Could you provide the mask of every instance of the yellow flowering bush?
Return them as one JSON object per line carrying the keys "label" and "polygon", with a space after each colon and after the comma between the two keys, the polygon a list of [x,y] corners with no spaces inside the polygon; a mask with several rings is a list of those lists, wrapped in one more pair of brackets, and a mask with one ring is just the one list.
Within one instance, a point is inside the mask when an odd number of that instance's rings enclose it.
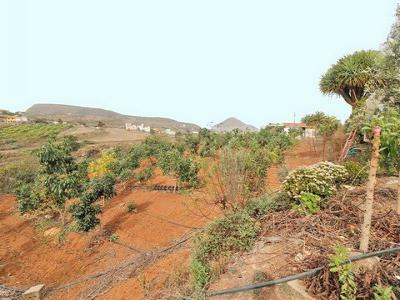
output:
{"label": "yellow flowering bush", "polygon": [[116,163],[117,159],[117,154],[113,151],[107,151],[102,153],[101,157],[89,163],[88,170],[89,176],[93,178],[94,177],[101,177],[110,173],[112,166]]}

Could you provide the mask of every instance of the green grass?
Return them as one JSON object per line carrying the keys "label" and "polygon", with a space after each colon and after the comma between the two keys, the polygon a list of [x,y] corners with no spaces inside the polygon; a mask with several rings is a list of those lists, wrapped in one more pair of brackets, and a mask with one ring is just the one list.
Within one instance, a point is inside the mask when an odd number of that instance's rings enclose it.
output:
{"label": "green grass", "polygon": [[69,126],[58,124],[22,124],[18,125],[10,126],[4,128],[0,128],[0,141],[11,140],[22,140],[20,139],[29,140],[38,140],[47,138],[58,135],[61,131],[67,128]]}

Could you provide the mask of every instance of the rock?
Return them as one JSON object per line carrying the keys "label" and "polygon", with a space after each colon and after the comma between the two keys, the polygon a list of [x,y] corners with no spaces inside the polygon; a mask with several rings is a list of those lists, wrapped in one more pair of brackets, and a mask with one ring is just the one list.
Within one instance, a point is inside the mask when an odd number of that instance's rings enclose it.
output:
{"label": "rock", "polygon": [[55,227],[51,228],[47,230],[42,234],[47,237],[50,236],[54,236],[60,233],[60,229],[58,227]]}
{"label": "rock", "polygon": [[[372,257],[361,260],[352,262],[352,269],[355,274],[361,274],[366,272],[367,271],[375,271],[380,261],[381,260],[377,257]],[[354,256],[362,254],[363,253],[357,252],[351,252],[351,257]]]}
{"label": "rock", "polygon": [[22,299],[27,300],[39,300],[43,299],[44,293],[44,284],[40,284],[32,287],[25,291],[22,295]]}
{"label": "rock", "polygon": [[269,236],[271,237],[267,237],[264,239],[266,243],[275,243],[280,242],[284,239],[282,237],[276,236]]}
{"label": "rock", "polygon": [[[280,300],[314,300],[314,298],[307,293],[304,284],[299,280],[295,280],[283,284],[277,285],[265,290],[266,294],[264,294],[269,296],[268,300],[269,299]],[[267,292],[271,291],[271,293]]]}
{"label": "rock", "polygon": [[398,178],[396,177],[388,177],[384,182],[381,187],[382,188],[387,188],[397,190],[398,186]]}

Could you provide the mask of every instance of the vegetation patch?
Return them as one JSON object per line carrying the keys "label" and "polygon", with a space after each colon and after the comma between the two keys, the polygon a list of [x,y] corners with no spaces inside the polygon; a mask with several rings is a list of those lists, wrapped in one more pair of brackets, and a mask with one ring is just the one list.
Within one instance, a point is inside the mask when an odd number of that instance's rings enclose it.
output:
{"label": "vegetation patch", "polygon": [[283,184],[282,190],[287,193],[289,197],[295,201],[301,197],[302,193],[308,192],[318,196],[323,199],[332,195],[336,192],[338,185],[346,181],[348,175],[345,167],[328,162],[322,162],[317,164],[307,167],[297,169],[291,172]]}
{"label": "vegetation patch", "polygon": [[5,140],[39,140],[57,136],[60,132],[69,127],[65,125],[55,124],[46,124],[38,123],[36,124],[23,124],[1,128],[0,129],[0,141]]}

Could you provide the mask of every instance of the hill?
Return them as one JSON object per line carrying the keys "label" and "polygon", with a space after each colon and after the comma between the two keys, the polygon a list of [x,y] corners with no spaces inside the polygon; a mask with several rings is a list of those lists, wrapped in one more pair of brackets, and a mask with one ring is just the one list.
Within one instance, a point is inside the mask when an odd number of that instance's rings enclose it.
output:
{"label": "hill", "polygon": [[100,121],[104,122],[107,126],[116,127],[122,127],[127,122],[149,126],[153,128],[168,128],[180,131],[197,131],[201,128],[199,126],[191,123],[186,123],[167,118],[155,117],[145,117],[125,115],[108,110],[97,108],[55,104],[35,104],[26,111],[26,115],[31,119],[38,119],[42,118],[52,120],[60,120],[71,122],[84,122],[90,124],[94,124]]}
{"label": "hill", "polygon": [[255,131],[259,130],[255,127],[251,125],[245,123],[236,118],[231,117],[218,124],[214,125],[211,129],[211,130],[221,132],[231,131],[235,129],[238,129],[242,131]]}

